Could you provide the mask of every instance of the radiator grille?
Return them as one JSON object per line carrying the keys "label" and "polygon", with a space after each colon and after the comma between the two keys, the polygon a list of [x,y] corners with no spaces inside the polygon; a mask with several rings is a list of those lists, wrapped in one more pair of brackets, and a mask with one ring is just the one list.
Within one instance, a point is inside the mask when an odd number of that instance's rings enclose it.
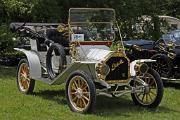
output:
{"label": "radiator grille", "polygon": [[123,80],[127,80],[128,78],[128,69],[129,71],[128,67],[129,68],[128,64],[128,60],[124,57],[111,57],[107,62],[106,60],[106,64],[109,66],[110,70],[109,74],[107,75],[105,79],[106,81]]}

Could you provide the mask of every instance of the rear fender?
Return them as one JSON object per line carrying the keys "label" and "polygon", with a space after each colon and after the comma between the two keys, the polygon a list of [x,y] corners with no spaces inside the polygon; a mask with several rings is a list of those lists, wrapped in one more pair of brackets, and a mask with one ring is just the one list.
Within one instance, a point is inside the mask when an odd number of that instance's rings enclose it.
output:
{"label": "rear fender", "polygon": [[24,49],[14,48],[15,50],[23,52],[26,56],[29,64],[30,73],[30,77],[33,79],[37,79],[41,78],[42,73],[41,69],[41,65],[40,60],[38,54],[34,51],[26,50]]}

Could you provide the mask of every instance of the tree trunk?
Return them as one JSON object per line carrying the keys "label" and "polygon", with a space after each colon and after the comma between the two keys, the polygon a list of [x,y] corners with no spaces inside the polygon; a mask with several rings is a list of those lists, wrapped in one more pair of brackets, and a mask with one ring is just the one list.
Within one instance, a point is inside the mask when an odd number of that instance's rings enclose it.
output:
{"label": "tree trunk", "polygon": [[159,17],[155,15],[156,16],[152,16],[152,20],[154,25],[154,28],[153,35],[152,35],[154,40],[158,40],[159,39],[161,34],[160,33],[160,22]]}

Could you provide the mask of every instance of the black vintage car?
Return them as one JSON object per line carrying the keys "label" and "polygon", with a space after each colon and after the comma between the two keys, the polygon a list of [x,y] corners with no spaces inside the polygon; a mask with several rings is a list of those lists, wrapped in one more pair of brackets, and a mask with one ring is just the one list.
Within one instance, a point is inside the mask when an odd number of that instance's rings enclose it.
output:
{"label": "black vintage car", "polygon": [[131,60],[147,58],[150,58],[156,60],[156,62],[150,65],[156,70],[157,70],[162,78],[162,79],[171,80],[176,80],[180,79],[180,37],[180,30],[176,30],[164,35],[163,35],[161,39],[154,42],[155,41],[143,40],[134,40],[124,41],[125,47],[127,48],[126,51],[128,55]]}
{"label": "black vintage car", "polygon": [[148,59],[149,58],[157,52],[157,51],[153,49],[154,43],[154,41],[139,39],[141,40],[130,40],[124,41],[124,45],[126,49],[126,52],[131,61],[138,59],[146,59],[144,58]]}

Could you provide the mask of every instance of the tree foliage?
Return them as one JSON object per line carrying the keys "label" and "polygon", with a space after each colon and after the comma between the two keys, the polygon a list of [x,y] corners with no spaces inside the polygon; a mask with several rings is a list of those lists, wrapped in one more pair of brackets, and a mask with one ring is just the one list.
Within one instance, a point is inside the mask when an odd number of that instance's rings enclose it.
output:
{"label": "tree foliage", "polygon": [[[68,13],[69,8],[74,7],[110,7],[116,9],[116,16],[119,23],[124,37],[130,39],[137,38],[152,39],[157,40],[160,36],[160,32],[159,28],[160,22],[157,16],[160,15],[168,15],[176,17],[180,16],[180,0],[85,0],[87,1],[81,0],[44,0],[0,0],[0,28],[4,28],[0,32],[0,41],[10,38],[4,37],[9,34],[7,34],[7,29],[5,29],[5,25],[8,29],[8,24],[11,22],[62,22],[67,23]],[[152,21],[144,21],[144,33],[138,34],[133,26],[137,23],[141,22],[140,16],[147,15],[152,17]]]}

